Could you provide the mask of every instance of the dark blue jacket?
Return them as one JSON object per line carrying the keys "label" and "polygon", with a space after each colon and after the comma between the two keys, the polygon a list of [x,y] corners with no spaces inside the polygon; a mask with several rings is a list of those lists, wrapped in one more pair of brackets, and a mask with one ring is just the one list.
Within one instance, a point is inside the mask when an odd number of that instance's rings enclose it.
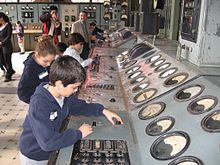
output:
{"label": "dark blue jacket", "polygon": [[[21,153],[31,159],[40,161],[41,160],[48,160],[50,152],[72,145],[78,140],[82,139],[82,135],[81,131],[73,129],[68,129],[61,133],[59,132],[61,125],[64,120],[68,115],[101,116],[104,108],[102,105],[93,103],[88,104],[83,100],[81,100],[74,96],[67,97],[64,99],[64,103],[62,109],[61,109],[59,105],[55,99],[51,94],[44,86],[47,83],[43,83],[37,87],[35,93],[32,95],[29,107],[28,115],[27,115],[23,124],[23,131],[20,138],[20,149]],[[50,119],[51,115],[57,112],[57,116],[54,120]]]}
{"label": "dark blue jacket", "polygon": [[33,95],[34,92],[36,88],[40,83],[49,81],[48,73],[49,71],[49,67],[47,68],[42,67],[42,66],[37,63],[36,62],[33,57],[33,53],[31,53],[24,62],[24,67],[22,75],[19,82],[17,90],[17,94],[20,100],[24,101],[24,102],[29,104],[31,95]]}

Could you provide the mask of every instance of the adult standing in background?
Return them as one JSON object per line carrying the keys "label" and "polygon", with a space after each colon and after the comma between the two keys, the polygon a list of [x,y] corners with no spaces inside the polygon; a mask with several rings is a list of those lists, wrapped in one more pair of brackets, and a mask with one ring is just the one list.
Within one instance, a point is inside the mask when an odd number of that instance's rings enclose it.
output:
{"label": "adult standing in background", "polygon": [[80,55],[84,61],[85,60],[88,59],[90,48],[90,39],[89,28],[87,20],[87,13],[85,11],[81,11],[79,14],[79,20],[73,23],[71,29],[71,33],[80,33],[83,37],[85,40],[84,44],[83,45],[83,50],[81,54]]}
{"label": "adult standing in background", "polygon": [[6,70],[5,78],[4,82],[12,81],[11,80],[12,76],[15,72],[12,67],[12,63],[11,59],[13,51],[13,48],[11,40],[12,32],[12,25],[9,21],[9,19],[7,15],[2,12],[0,12],[0,59],[2,64]]}
{"label": "adult standing in background", "polygon": [[20,54],[24,54],[25,53],[24,42],[24,28],[20,21],[17,21],[16,24],[16,31],[18,40],[18,44],[20,48],[20,52],[21,50]]}
{"label": "adult standing in background", "polygon": [[58,18],[57,11],[58,13],[58,8],[55,6],[50,6],[50,10],[49,13],[46,13],[40,16],[40,19],[43,24],[43,33],[46,34],[47,34],[53,37],[54,43],[56,46],[59,42],[59,37],[57,36],[60,36],[62,31],[62,25]]}

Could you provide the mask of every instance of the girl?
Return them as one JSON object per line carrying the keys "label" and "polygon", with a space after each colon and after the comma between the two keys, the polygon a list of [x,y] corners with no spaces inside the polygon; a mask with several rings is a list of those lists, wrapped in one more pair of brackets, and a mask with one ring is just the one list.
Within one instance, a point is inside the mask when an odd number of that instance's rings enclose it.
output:
{"label": "girl", "polygon": [[24,42],[24,28],[20,21],[17,21],[16,26],[16,31],[18,40],[18,44],[19,46],[21,51],[20,54],[24,54],[25,53]]}
{"label": "girl", "polygon": [[80,54],[83,48],[83,45],[85,41],[83,37],[80,33],[72,33],[69,38],[68,43],[69,46],[64,53],[64,55],[68,55],[74,58],[80,63],[81,63],[82,66],[85,67],[92,63],[92,59],[90,58],[89,58],[85,60],[83,60],[80,56]]}
{"label": "girl", "polygon": [[56,54],[56,49],[52,42],[52,38],[47,35],[46,35],[39,37],[37,45],[35,49],[35,52],[30,54],[24,62],[24,68],[23,73],[19,82],[17,92],[19,99],[29,104],[30,100],[30,98],[34,92],[36,87],[42,82],[47,82],[49,81],[48,76],[49,71],[49,67],[52,62],[55,58]]}

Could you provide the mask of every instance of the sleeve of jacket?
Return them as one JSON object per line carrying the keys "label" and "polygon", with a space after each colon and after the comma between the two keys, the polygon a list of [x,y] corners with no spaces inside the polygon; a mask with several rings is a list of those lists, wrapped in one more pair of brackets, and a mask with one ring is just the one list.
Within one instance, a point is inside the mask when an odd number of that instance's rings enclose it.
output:
{"label": "sleeve of jacket", "polygon": [[76,32],[76,26],[74,22],[71,26],[71,34],[75,32]]}
{"label": "sleeve of jacket", "polygon": [[11,42],[12,30],[12,24],[10,22],[7,24],[7,28],[6,26],[7,30],[6,30],[7,34],[6,37],[1,41],[2,43],[2,45],[6,45],[6,42],[7,44],[10,40]]}
{"label": "sleeve of jacket", "polygon": [[72,96],[71,95],[71,100],[68,101],[72,102],[70,104],[72,105],[70,110],[70,114],[72,115],[76,115],[93,116],[102,116],[103,114],[104,106],[98,103],[87,103],[83,100],[76,98],[78,97]]}
{"label": "sleeve of jacket", "polygon": [[23,73],[20,80],[18,84],[17,92],[18,98],[24,102],[29,104],[30,100],[30,98],[33,94],[35,90],[35,88],[37,87],[33,86],[33,82],[37,81],[35,77],[32,73],[31,69],[29,66],[24,68]]}
{"label": "sleeve of jacket", "polygon": [[31,100],[30,106],[29,108],[29,112],[28,117],[29,115],[29,120],[34,136],[35,136],[38,143],[43,150],[47,152],[61,149],[62,148],[72,145],[77,141],[81,139],[82,139],[82,135],[81,131],[73,129],[68,129],[61,133],[57,131],[56,130],[51,120],[49,119],[51,110],[50,111],[50,106],[47,99],[43,99],[38,97],[36,98]]}

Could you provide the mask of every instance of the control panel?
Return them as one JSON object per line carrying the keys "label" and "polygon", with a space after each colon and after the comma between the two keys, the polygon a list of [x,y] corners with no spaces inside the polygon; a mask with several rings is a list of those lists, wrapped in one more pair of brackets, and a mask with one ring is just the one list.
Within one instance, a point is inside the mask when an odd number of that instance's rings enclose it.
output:
{"label": "control panel", "polygon": [[12,23],[13,21],[13,23],[17,21],[17,8],[16,4],[9,4],[11,5],[5,4],[1,4],[0,7],[0,12],[4,12],[9,18]]}
{"label": "control panel", "polygon": [[72,23],[78,20],[78,16],[79,14],[78,7],[79,9],[78,5],[70,4],[63,4],[60,10],[61,16],[60,14],[60,18],[62,22],[62,31],[64,31],[64,38],[68,38],[69,34],[70,34],[71,28]]}
{"label": "control panel", "polygon": [[86,139],[88,140],[82,140],[77,142],[74,146],[74,148],[71,160],[71,165],[75,165],[87,163],[85,164],[94,164],[98,163],[111,164],[117,164],[130,165],[130,161],[129,158],[127,145],[126,141],[122,140],[100,140],[98,139],[94,140],[90,140]]}
{"label": "control panel", "polygon": [[22,24],[34,23],[38,23],[39,18],[38,14],[37,10],[38,12],[38,5],[36,4],[17,4],[18,20],[21,21]]}

